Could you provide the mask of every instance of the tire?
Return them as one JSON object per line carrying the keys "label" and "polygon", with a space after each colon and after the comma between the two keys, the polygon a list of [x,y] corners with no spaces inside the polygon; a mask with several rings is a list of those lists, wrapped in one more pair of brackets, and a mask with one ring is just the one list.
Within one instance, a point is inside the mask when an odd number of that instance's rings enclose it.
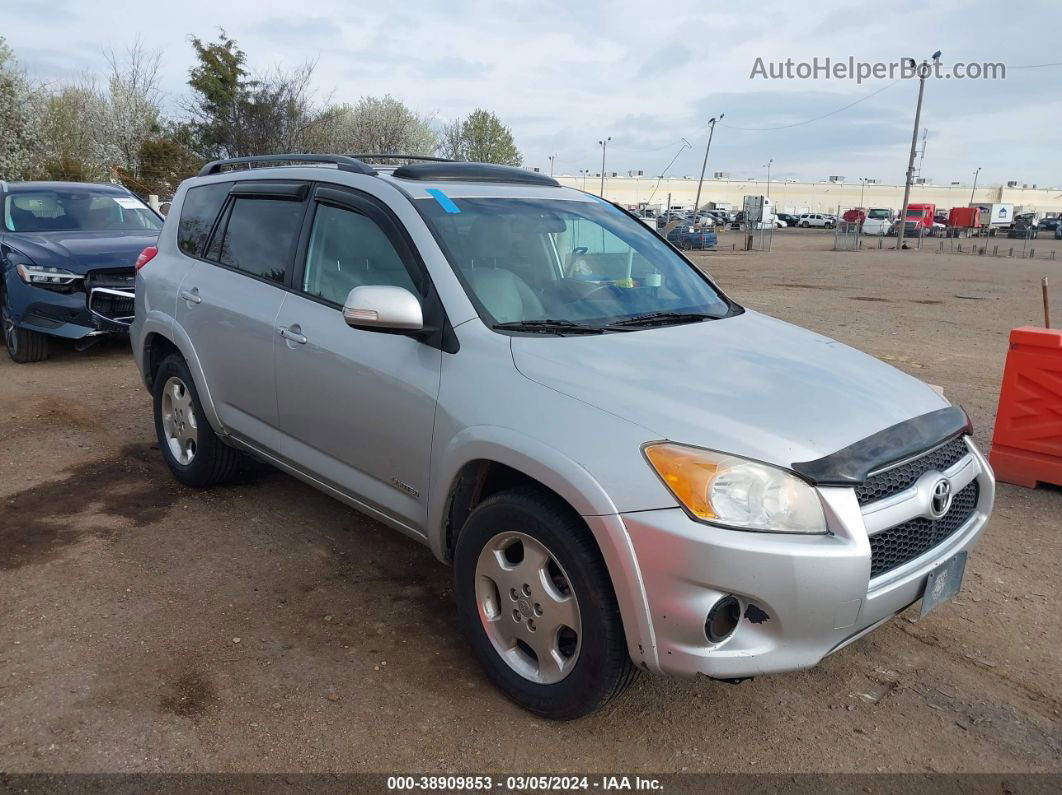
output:
{"label": "tire", "polygon": [[684,251],[691,251],[694,247],[693,242],[689,240],[683,240],[680,244],[680,248]]}
{"label": "tire", "polygon": [[[454,556],[455,595],[461,627],[489,679],[510,699],[535,714],[554,720],[570,720],[592,713],[623,692],[639,673],[629,655],[617,602],[607,568],[586,526],[570,507],[552,495],[535,488],[519,488],[492,495],[472,512],[458,536]],[[532,644],[551,651],[541,666]],[[559,628],[554,634],[546,632],[550,623]]]}
{"label": "tire", "polygon": [[38,362],[47,358],[49,349],[49,337],[41,333],[16,327],[9,311],[6,292],[0,296],[0,327],[2,331],[4,345],[10,357],[14,362],[22,364]]}
{"label": "tire", "polygon": [[242,457],[238,451],[222,442],[212,429],[202,408],[194,382],[184,358],[177,354],[171,354],[160,365],[153,384],[154,419],[159,448],[173,476],[181,483],[196,488],[204,488],[230,480],[238,470]]}
{"label": "tire", "polygon": [[800,224],[802,228],[808,228],[809,226],[809,222],[805,221],[804,221]]}

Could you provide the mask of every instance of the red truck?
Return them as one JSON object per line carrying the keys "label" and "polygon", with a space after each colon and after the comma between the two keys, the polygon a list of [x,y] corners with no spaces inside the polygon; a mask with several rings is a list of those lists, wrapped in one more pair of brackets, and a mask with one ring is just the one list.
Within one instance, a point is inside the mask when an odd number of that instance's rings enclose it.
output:
{"label": "red truck", "polygon": [[948,224],[948,235],[952,237],[965,237],[972,234],[976,235],[983,226],[981,219],[981,207],[952,207],[949,213]]}
{"label": "red truck", "polygon": [[936,212],[936,205],[931,203],[908,203],[904,226],[904,232],[905,236],[929,235],[933,233],[934,225],[934,216]]}

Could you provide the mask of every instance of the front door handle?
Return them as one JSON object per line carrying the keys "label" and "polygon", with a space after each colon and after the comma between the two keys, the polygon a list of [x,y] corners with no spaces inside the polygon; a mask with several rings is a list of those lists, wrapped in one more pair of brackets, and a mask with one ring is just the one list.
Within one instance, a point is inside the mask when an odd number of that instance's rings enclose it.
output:
{"label": "front door handle", "polygon": [[278,327],[277,330],[281,337],[291,342],[299,344],[306,344],[308,340],[301,332],[300,326],[296,324],[289,327]]}
{"label": "front door handle", "polygon": [[191,303],[197,304],[201,303],[201,298],[199,294],[198,288],[193,287],[191,290],[185,290],[183,289],[179,291],[179,297]]}

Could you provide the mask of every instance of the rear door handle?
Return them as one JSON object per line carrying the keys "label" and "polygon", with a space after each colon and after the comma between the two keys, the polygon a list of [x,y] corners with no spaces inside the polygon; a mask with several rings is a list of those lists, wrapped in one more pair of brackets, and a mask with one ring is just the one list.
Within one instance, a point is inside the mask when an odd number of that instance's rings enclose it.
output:
{"label": "rear door handle", "polygon": [[197,304],[201,303],[202,300],[199,294],[198,288],[193,288],[190,290],[179,290],[179,297],[191,303]]}
{"label": "rear door handle", "polygon": [[306,344],[308,340],[301,332],[301,328],[297,324],[289,327],[278,327],[277,332],[285,339],[298,344]]}

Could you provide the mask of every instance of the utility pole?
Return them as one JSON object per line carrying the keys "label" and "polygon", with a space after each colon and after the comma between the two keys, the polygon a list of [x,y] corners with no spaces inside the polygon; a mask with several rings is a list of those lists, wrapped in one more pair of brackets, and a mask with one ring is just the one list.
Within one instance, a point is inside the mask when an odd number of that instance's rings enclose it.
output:
{"label": "utility pole", "polygon": [[718,118],[714,117],[709,120],[710,132],[706,148],[706,150],[699,181],[695,202],[694,213],[699,212],[701,192],[710,148],[714,134],[714,130],[716,122],[723,119],[726,114],[720,114]]}
{"label": "utility pole", "polygon": [[[914,171],[914,166],[922,106],[924,94],[925,81],[930,71],[929,62],[923,61],[921,65],[916,68],[919,76],[919,87],[908,166],[906,175],[904,195],[898,231],[896,249],[902,249],[904,237],[906,220]],[[938,64],[941,53],[939,50],[932,55],[933,63]],[[913,63],[914,59],[908,59]]]}
{"label": "utility pole", "polygon": [[608,137],[603,140],[599,140],[599,144],[602,148],[601,184],[600,185],[600,195],[603,200],[604,196],[605,176],[605,168],[607,144],[611,141],[611,137]]}
{"label": "utility pole", "polygon": [[978,167],[974,173],[973,186],[971,192],[971,196],[970,200],[971,206],[975,201],[975,195],[978,177],[981,167]]}
{"label": "utility pole", "polygon": [[860,177],[861,185],[861,192],[859,206],[860,208],[864,207],[864,198],[865,188],[868,178]]}
{"label": "utility pole", "polygon": [[770,196],[770,188],[771,180],[770,176],[771,166],[773,163],[773,158],[771,158],[766,165],[767,174],[766,196],[769,200]]}

